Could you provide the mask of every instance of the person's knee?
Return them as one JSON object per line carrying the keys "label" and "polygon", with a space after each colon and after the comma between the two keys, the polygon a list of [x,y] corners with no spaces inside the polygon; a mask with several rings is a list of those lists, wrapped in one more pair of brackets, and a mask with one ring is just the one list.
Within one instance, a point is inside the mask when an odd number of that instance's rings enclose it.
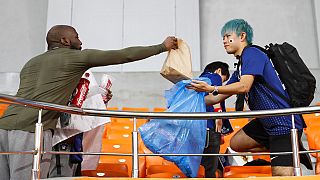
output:
{"label": "person's knee", "polygon": [[273,166],[272,169],[272,176],[293,176],[293,167],[283,166]]}
{"label": "person's knee", "polygon": [[236,135],[234,136],[230,139],[230,148],[235,151],[240,152],[242,152],[242,148],[240,147],[238,135],[237,137]]}

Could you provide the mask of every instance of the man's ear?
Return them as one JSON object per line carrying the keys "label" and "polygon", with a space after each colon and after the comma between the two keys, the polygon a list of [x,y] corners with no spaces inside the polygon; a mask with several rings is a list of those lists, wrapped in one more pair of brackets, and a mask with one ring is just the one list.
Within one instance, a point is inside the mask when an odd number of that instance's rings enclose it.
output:
{"label": "man's ear", "polygon": [[240,34],[240,38],[242,42],[246,41],[246,34],[247,33],[243,32]]}
{"label": "man's ear", "polygon": [[70,44],[71,44],[69,39],[64,37],[60,39],[62,45],[63,44],[65,46],[70,46]]}

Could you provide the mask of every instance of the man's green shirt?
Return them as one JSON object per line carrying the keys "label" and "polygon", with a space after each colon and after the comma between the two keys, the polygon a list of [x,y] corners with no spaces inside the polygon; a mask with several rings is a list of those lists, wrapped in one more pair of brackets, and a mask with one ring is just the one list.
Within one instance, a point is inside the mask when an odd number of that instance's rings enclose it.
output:
{"label": "man's green shirt", "polygon": [[[20,73],[20,84],[16,96],[31,100],[37,101],[48,102],[63,105],[67,105],[69,99],[73,91],[76,87],[80,79],[85,71],[92,67],[121,64],[146,58],[160,53],[166,51],[166,47],[162,44],[144,47],[133,47],[117,50],[104,51],[91,49],[82,50],[77,50],[65,48],[60,48],[48,51],[40,55],[33,58],[26,63]],[[38,109],[11,105],[8,108],[2,118],[0,118],[0,128],[8,130],[22,130],[32,132],[34,131],[38,115]],[[42,114],[42,122],[45,130],[51,129],[55,129],[60,113],[58,112],[44,110]]]}

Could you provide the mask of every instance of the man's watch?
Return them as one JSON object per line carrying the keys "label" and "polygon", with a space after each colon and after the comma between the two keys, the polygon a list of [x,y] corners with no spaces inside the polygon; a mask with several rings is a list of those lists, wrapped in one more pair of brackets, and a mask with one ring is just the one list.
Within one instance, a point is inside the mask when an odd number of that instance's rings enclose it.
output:
{"label": "man's watch", "polygon": [[210,93],[213,93],[211,94],[215,96],[219,94],[218,91],[218,86],[214,86],[214,90]]}

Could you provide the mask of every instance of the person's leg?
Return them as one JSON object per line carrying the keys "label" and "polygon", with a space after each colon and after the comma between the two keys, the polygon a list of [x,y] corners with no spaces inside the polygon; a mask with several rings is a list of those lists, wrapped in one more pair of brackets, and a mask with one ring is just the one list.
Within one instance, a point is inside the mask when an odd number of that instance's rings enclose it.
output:
{"label": "person's leg", "polygon": [[291,176],[295,175],[293,173],[293,167],[286,166],[288,167],[282,166],[272,166],[272,176]]}
{"label": "person's leg", "polygon": [[[8,155],[0,155],[0,174],[1,178],[0,179],[10,179],[10,173],[8,159]],[[8,132],[9,131],[0,129],[0,152],[8,152]]]}
{"label": "person's leg", "polygon": [[[206,154],[215,154],[219,153],[220,149],[220,147],[221,133],[217,132],[212,131],[214,130],[210,130],[208,131],[207,132],[208,144],[203,153]],[[205,177],[208,178],[212,178],[216,177],[215,173],[217,169],[218,163],[218,156],[203,156],[202,159],[201,164],[204,166],[205,170]]]}
{"label": "person's leg", "polygon": [[259,120],[255,119],[256,120],[251,120],[248,124],[241,129],[231,138],[230,142],[230,146],[234,151],[241,152],[259,152],[268,151],[268,146],[269,148],[268,141],[268,137],[269,135],[267,134]]}
{"label": "person's leg", "polygon": [[[18,155],[10,155],[9,158],[10,175],[12,180],[16,180],[17,179],[22,180],[24,179],[29,180],[31,176],[33,161],[33,155],[29,154],[25,155],[24,154]],[[30,133],[25,131],[16,130],[12,130],[8,132],[9,142],[9,151],[32,151],[34,148],[34,133]],[[48,173],[48,167],[50,163],[50,158],[47,157],[51,155],[42,155],[40,165],[41,166],[40,171],[41,177],[46,178]],[[43,149],[46,150],[51,146],[52,133],[48,130],[43,132]]]}
{"label": "person's leg", "polygon": [[315,168],[315,173],[316,175],[320,175],[320,153],[317,153],[316,163]]}
{"label": "person's leg", "polygon": [[[50,166],[49,175],[48,177],[50,178],[57,177],[73,177],[75,174],[77,168],[77,164],[71,163],[70,160],[70,155],[53,155],[52,158],[52,162]],[[55,145],[54,151],[69,152],[70,152],[71,147],[70,142],[62,142]]]}
{"label": "person's leg", "polygon": [[[41,158],[41,165],[40,163],[41,169],[40,168],[41,174],[41,178],[47,178],[49,174],[49,172],[50,164],[52,163],[51,158],[54,155],[50,154],[43,154]],[[48,130],[43,132],[43,151],[52,151],[52,139],[53,135],[51,130]]]}
{"label": "person's leg", "polygon": [[[271,159],[272,173],[273,176],[293,176],[293,158],[292,154],[288,154],[290,155],[271,155]],[[270,152],[292,152],[291,139],[291,135],[289,134],[285,134],[287,135],[271,136],[270,137]],[[298,140],[300,140],[302,133],[303,132],[299,132],[298,135]]]}

